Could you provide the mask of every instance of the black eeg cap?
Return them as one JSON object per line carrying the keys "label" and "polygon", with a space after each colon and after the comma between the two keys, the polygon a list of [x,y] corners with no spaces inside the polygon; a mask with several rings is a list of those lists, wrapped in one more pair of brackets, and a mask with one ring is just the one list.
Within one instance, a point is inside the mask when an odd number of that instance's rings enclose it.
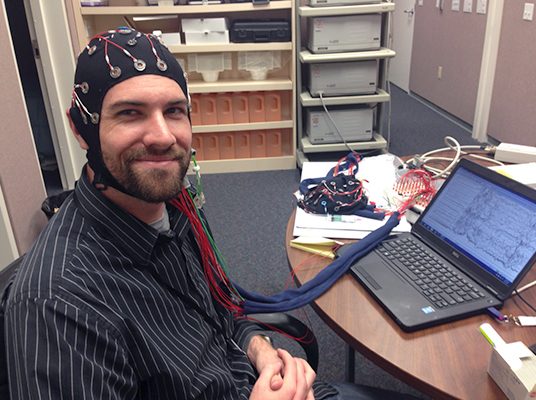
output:
{"label": "black eeg cap", "polygon": [[187,88],[187,77],[178,62],[160,39],[153,35],[143,33],[130,28],[118,28],[95,36],[79,55],[75,75],[75,81],[69,114],[77,130],[89,147],[86,155],[89,165],[96,174],[93,183],[101,189],[111,186],[125,193],[129,194],[115,179],[108,170],[102,158],[99,134],[99,126],[102,103],[107,92],[111,87],[132,77],[147,74],[161,75],[172,79],[178,83],[186,97],[190,100]]}

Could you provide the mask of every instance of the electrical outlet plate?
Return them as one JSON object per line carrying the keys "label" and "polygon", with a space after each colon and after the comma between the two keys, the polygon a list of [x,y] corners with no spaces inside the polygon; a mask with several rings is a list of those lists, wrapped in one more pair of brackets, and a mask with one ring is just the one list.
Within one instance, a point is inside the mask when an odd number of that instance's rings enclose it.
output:
{"label": "electrical outlet plate", "polygon": [[487,0],[475,0],[477,1],[476,12],[478,14],[486,14]]}
{"label": "electrical outlet plate", "polygon": [[533,17],[534,9],[534,4],[532,3],[525,3],[524,7],[523,20],[532,21]]}
{"label": "electrical outlet plate", "polygon": [[451,10],[454,11],[458,12],[459,11],[460,1],[461,0],[453,0],[452,3]]}
{"label": "electrical outlet plate", "polygon": [[472,13],[472,7],[473,1],[471,0],[464,0],[464,4],[463,11],[467,13]]}

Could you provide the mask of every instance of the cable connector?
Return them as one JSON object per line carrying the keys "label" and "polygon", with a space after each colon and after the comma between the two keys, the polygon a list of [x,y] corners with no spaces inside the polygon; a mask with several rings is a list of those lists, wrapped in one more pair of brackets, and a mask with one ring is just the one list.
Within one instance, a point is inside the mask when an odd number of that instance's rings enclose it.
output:
{"label": "cable connector", "polygon": [[415,155],[413,159],[413,168],[417,169],[421,168],[424,163],[424,160],[419,155]]}
{"label": "cable connector", "polygon": [[484,150],[490,154],[495,154],[497,147],[498,146],[489,145],[484,147]]}
{"label": "cable connector", "polygon": [[497,309],[493,307],[491,307],[487,308],[487,310],[490,315],[496,319],[500,321],[504,321],[505,319],[504,315],[497,310]]}

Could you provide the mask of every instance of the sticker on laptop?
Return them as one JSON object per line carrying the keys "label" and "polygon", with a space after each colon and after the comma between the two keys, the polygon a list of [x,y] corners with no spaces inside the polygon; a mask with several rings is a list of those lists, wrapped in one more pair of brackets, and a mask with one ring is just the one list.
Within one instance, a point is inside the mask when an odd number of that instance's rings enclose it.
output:
{"label": "sticker on laptop", "polygon": [[426,314],[432,313],[436,311],[431,307],[430,306],[420,309]]}

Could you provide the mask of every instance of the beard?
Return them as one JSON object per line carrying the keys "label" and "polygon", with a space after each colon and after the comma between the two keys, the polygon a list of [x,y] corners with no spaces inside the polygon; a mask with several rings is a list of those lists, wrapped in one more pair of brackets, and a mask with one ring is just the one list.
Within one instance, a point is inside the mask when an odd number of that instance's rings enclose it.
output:
{"label": "beard", "polygon": [[[159,151],[152,149],[135,150],[129,152],[123,153],[118,161],[109,154],[103,151],[102,155],[105,164],[112,176],[125,188],[129,195],[149,203],[159,203],[169,201],[177,197],[183,188],[183,180],[189,165],[190,153],[180,148],[176,150],[170,148],[164,151]],[[140,168],[136,168],[135,160],[147,156],[161,156],[172,157],[178,164],[178,169]]]}

